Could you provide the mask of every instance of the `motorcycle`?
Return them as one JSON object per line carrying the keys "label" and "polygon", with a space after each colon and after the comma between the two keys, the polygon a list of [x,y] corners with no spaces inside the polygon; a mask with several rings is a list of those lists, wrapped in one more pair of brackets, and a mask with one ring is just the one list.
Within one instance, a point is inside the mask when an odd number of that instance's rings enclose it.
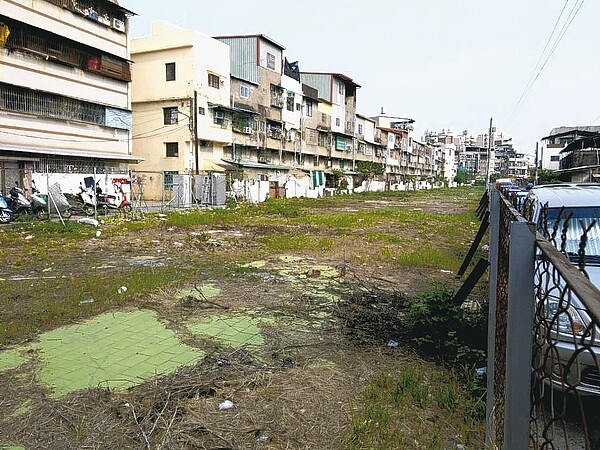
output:
{"label": "motorcycle", "polygon": [[113,185],[115,189],[116,195],[104,194],[98,182],[96,184],[96,196],[98,204],[98,209],[103,209],[105,213],[110,209],[129,211],[132,209],[132,204],[128,199],[123,189],[119,183],[114,183]]}
{"label": "motorcycle", "polygon": [[69,213],[82,214],[90,216],[94,215],[96,211],[96,201],[95,194],[88,189],[84,188],[80,183],[80,192],[76,194],[64,193],[70,206],[67,210]]}
{"label": "motorcycle", "polygon": [[0,223],[5,224],[11,222],[14,218],[14,214],[12,210],[7,202],[5,197],[4,196],[0,194]]}
{"label": "motorcycle", "polygon": [[13,212],[15,219],[22,215],[26,215],[29,217],[33,216],[32,204],[26,197],[23,190],[19,187],[18,182],[15,182],[15,186],[12,187],[9,192],[9,196],[7,200]]}
{"label": "motorcycle", "polygon": [[31,209],[34,215],[40,220],[45,220],[49,218],[47,203],[45,199],[40,195],[40,191],[36,188],[35,184],[32,180],[32,193],[30,201],[31,203]]}

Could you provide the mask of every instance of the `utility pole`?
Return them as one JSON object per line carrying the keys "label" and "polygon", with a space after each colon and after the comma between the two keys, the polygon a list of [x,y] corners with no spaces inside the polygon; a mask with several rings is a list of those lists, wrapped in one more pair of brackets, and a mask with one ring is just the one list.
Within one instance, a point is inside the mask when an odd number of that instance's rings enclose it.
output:
{"label": "utility pole", "polygon": [[486,181],[488,185],[490,184],[491,176],[491,157],[492,135],[492,126],[493,120],[494,119],[490,118],[490,123],[488,137],[487,161],[486,180]]}
{"label": "utility pole", "polygon": [[193,144],[195,163],[195,174],[198,175],[199,173],[199,152],[198,129],[197,125],[198,121],[197,111],[198,113],[197,100],[197,92],[198,91],[194,90],[194,95],[191,107],[192,110],[190,115],[193,129],[192,133],[193,137]]}
{"label": "utility pole", "polygon": [[535,165],[534,180],[534,184],[537,185],[538,183],[538,175],[539,155],[539,142],[536,142],[535,159]]}

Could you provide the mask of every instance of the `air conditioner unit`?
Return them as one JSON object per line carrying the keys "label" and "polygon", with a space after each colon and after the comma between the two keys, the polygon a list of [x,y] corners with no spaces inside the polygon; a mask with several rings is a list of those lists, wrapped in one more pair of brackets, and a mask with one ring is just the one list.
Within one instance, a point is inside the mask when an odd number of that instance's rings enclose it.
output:
{"label": "air conditioner unit", "polygon": [[332,167],[332,162],[331,160],[327,160],[326,163],[326,167],[328,167],[328,168]]}
{"label": "air conditioner unit", "polygon": [[112,28],[114,28],[116,30],[123,32],[125,31],[125,25],[123,21],[119,19],[115,18],[113,18],[112,23]]}
{"label": "air conditioner unit", "polygon": [[250,134],[252,134],[252,128],[250,127],[244,127],[243,129],[243,133]]}
{"label": "air conditioner unit", "polygon": [[351,145],[346,145],[346,151],[348,152],[352,152],[353,148],[353,146]]}

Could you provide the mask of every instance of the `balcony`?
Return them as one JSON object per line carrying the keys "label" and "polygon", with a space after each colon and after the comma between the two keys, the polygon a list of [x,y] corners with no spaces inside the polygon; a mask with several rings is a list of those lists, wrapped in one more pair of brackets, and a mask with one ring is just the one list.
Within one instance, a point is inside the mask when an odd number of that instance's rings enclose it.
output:
{"label": "balcony", "polygon": [[87,72],[91,72],[125,82],[131,82],[130,63],[126,60],[103,54],[99,50],[95,50],[55,34],[24,24],[6,19],[2,19],[6,24],[10,32],[6,41],[5,47],[13,51],[31,55],[42,60],[47,61],[64,66],[75,67]]}

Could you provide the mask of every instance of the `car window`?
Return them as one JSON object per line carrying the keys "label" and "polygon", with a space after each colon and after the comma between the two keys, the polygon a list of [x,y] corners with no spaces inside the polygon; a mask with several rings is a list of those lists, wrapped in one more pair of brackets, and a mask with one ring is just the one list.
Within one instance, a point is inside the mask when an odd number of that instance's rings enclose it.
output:
{"label": "car window", "polygon": [[[589,228],[585,249],[586,256],[600,256],[600,207],[566,207],[564,208],[549,208],[546,215],[541,214],[538,223],[538,231],[543,232],[546,227],[548,234],[552,234],[554,229],[556,229],[556,239],[559,241],[557,245],[562,246],[562,237],[566,224],[566,237],[564,249],[566,253],[571,253],[576,255],[579,251],[581,238],[584,230]],[[544,220],[548,221],[545,227],[543,223]]]}

